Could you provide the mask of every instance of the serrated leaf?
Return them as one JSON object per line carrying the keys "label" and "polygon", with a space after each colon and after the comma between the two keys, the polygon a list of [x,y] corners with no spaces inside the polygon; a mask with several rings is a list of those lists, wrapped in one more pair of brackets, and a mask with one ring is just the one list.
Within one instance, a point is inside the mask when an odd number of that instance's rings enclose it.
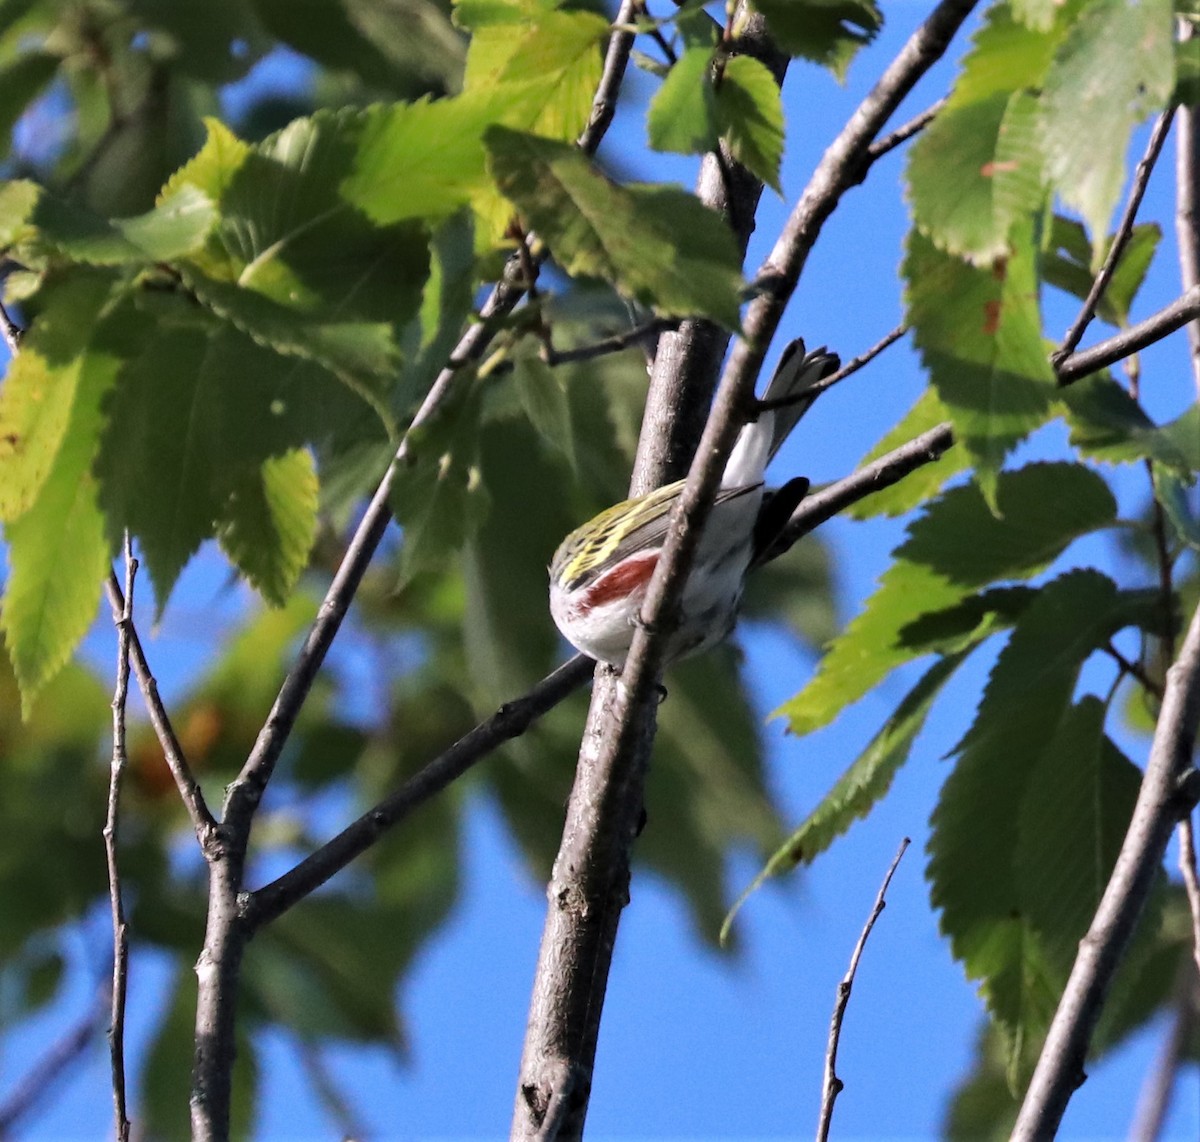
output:
{"label": "serrated leaf", "polygon": [[1030,223],[1014,228],[1010,254],[987,268],[973,266],[935,249],[927,239],[912,231],[903,268],[909,321],[929,376],[954,423],[956,441],[971,454],[986,492],[1011,448],[1049,417],[1057,390],[1042,338],[1036,274],[1037,257]]}
{"label": "serrated leaf", "polygon": [[471,38],[463,87],[468,96],[487,92],[495,98],[495,121],[565,142],[576,138],[587,122],[602,66],[600,48],[610,32],[608,21],[598,13],[582,10],[557,10],[540,5],[531,6],[517,25],[481,26]]}
{"label": "serrated leaf", "polygon": [[249,472],[229,493],[217,532],[223,550],[248,581],[270,602],[280,607],[286,600],[306,566],[316,533],[319,494],[318,481],[310,452],[295,450],[265,460],[258,472]]}
{"label": "serrated leaf", "polygon": [[95,470],[101,481],[101,502],[113,533],[127,527],[139,538],[161,611],[177,576],[201,542],[213,536],[218,522],[226,518],[229,496],[267,459],[308,443],[321,442],[362,415],[365,406],[326,373],[272,354],[230,327],[173,318],[163,317],[144,350],[125,365],[115,388]]}
{"label": "serrated leaf", "polygon": [[21,692],[23,712],[27,717],[39,692],[70,659],[96,615],[102,581],[109,565],[112,551],[97,500],[97,485],[91,471],[101,428],[100,402],[111,386],[120,362],[113,356],[94,351],[84,357],[68,429],[50,473],[29,510],[6,528],[9,570],[0,624]]}
{"label": "serrated leaf", "polygon": [[820,803],[772,856],[726,916],[721,935],[724,940],[737,913],[750,895],[770,878],[804,864],[810,864],[857,820],[864,818],[887,793],[896,774],[907,760],[913,743],[923,727],[933,703],[942,688],[974,646],[939,659],[904,698],[891,716],[859,756],[842,774]]}
{"label": "serrated leaf", "polygon": [[1017,23],[1007,5],[995,5],[989,10],[984,26],[978,31],[947,105],[915,142],[910,153],[907,176],[915,223],[936,247],[984,264],[1005,254],[1009,231],[1021,214],[1035,209],[1041,198],[1041,152],[1033,127],[1034,103],[1023,91],[1038,84],[1050,63],[1057,38]]}
{"label": "serrated leaf", "polygon": [[686,154],[702,154],[715,148],[718,135],[717,109],[712,79],[714,50],[712,46],[687,48],[672,66],[664,82],[651,100],[647,114],[648,137],[651,148],[658,151]]}
{"label": "serrated leaf", "polygon": [[715,89],[715,112],[718,129],[727,143],[734,158],[766,185],[781,194],[780,174],[784,145],[784,116],[780,88],[769,69],[751,56],[735,56],[725,62],[719,86]]}
{"label": "serrated leaf", "polygon": [[[935,461],[921,467],[896,484],[873,493],[849,507],[845,513],[855,519],[868,519],[879,515],[894,516],[906,513],[934,496],[950,477],[967,467],[969,458],[965,450],[952,446]],[[863,458],[860,465],[865,465],[950,419],[950,414],[939,398],[936,389],[931,386],[926,388],[910,410]]]}
{"label": "serrated leaf", "polygon": [[870,690],[892,670],[925,650],[904,645],[903,632],[921,616],[942,611],[997,579],[1028,577],[1045,568],[1077,537],[1113,522],[1117,504],[1103,479],[1084,467],[1067,464],[1034,464],[1018,471],[1000,473],[996,496],[1001,515],[993,515],[976,484],[951,489],[930,505],[908,528],[908,538],[894,554],[894,561],[862,612],[830,646],[808,686],[774,713],[787,718],[792,732],[804,735],[824,725]]}
{"label": "serrated leaf", "polygon": [[[1024,861],[1029,835],[1022,836],[1023,814],[1051,813],[1056,816],[1093,813],[1088,796],[1072,800],[1054,795],[1047,804],[1030,807],[1030,797],[1046,799],[1045,780],[1059,780],[1065,755],[1075,759],[1066,770],[1077,772],[1088,750],[1096,752],[1103,715],[1099,704],[1071,707],[1071,697],[1084,661],[1127,622],[1126,601],[1107,577],[1087,569],[1069,572],[1044,587],[1022,617],[993,669],[973,724],[955,751],[960,754],[933,816],[929,872],[933,904],[941,911],[941,926],[970,977],[982,980],[982,990],[992,1014],[1006,1029],[1013,1061],[1021,1059],[1024,1043],[1041,1034],[1052,1016],[1064,978],[1060,929],[1048,937],[1045,889]],[[1100,841],[1092,839],[1079,859],[1091,859]],[[1075,891],[1092,891],[1095,881],[1091,878]],[[1055,767],[1048,777],[1038,771],[1043,764]],[[1083,733],[1080,717],[1097,732]],[[1071,832],[1063,821],[1052,827]]]}
{"label": "serrated leaf", "polygon": [[[1156,223],[1141,223],[1134,227],[1110,281],[1096,306],[1098,315],[1112,324],[1122,327],[1128,325],[1131,306],[1142,284],[1161,237],[1161,227]],[[1049,247],[1043,261],[1043,277],[1050,284],[1067,291],[1082,301],[1088,296],[1094,279],[1091,264],[1091,250],[1082,223],[1056,214],[1052,224]],[[1110,236],[1101,255],[1106,258],[1112,240]]]}
{"label": "serrated leaf", "polygon": [[1200,470],[1200,407],[1194,406],[1168,425],[1157,427],[1125,389],[1105,374],[1098,374],[1071,385],[1060,394],[1071,431],[1070,442],[1082,455],[1113,463],[1127,462],[1149,458],[1182,474]]}
{"label": "serrated leaf", "polygon": [[[1174,84],[1173,7],[1171,0],[1148,0],[1132,5],[1123,0],[1094,0],[1080,11],[1046,76],[1042,96],[1042,133],[1047,171],[1061,199],[1081,212],[1093,235],[1093,264],[1098,264],[1108,224],[1125,179],[1126,157],[1131,130],[1143,118],[1166,104]],[[1102,149],[1093,145],[1096,138],[1107,141]],[[1089,124],[1086,132],[1078,130],[1080,122]]]}
{"label": "serrated leaf", "polygon": [[754,6],[767,20],[772,39],[792,55],[803,57],[830,68],[839,79],[844,79],[851,60],[858,50],[873,39],[883,24],[883,14],[874,0],[755,0]]}
{"label": "serrated leaf", "polygon": [[0,520],[13,521],[31,506],[52,469],[69,424],[89,342],[94,335],[98,318],[113,289],[112,279],[99,273],[72,274],[46,291],[36,327],[23,339],[21,352],[11,360],[0,397]]}
{"label": "serrated leaf", "polygon": [[739,258],[732,234],[718,216],[704,207],[695,197],[676,188],[661,186],[618,186],[608,180],[574,147],[494,126],[485,135],[490,167],[500,189],[551,248],[568,274],[598,277],[613,284],[620,292],[661,312],[682,316],[706,316],[732,329],[739,325]]}
{"label": "serrated leaf", "polygon": [[[260,331],[252,329],[262,309],[261,298],[294,315],[294,324],[315,326],[307,341],[316,340],[324,330],[394,326],[394,333],[417,312],[428,267],[427,240],[422,226],[410,220],[383,225],[371,221],[341,194],[341,185],[357,163],[367,118],[362,112],[344,111],[295,120],[284,129],[251,148],[211,121],[208,140],[199,154],[172,177],[164,193],[169,200],[185,186],[196,187],[220,206],[221,222],[203,250],[186,259],[181,269],[192,272],[197,290],[209,283],[205,299],[221,286],[225,291],[216,303],[267,342],[276,335],[277,316]],[[379,367],[385,375],[393,361]],[[297,330],[292,341],[302,341]]]}

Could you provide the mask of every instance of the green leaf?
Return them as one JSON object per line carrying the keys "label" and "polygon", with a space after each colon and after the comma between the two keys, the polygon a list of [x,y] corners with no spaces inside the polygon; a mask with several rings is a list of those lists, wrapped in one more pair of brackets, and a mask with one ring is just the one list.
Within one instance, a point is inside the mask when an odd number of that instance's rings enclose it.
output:
{"label": "green leaf", "polygon": [[[1174,85],[1173,10],[1172,0],[1148,0],[1132,5],[1123,0],[1093,0],[1077,15],[1045,79],[1042,101],[1042,135],[1046,156],[1046,169],[1062,201],[1079,210],[1093,233],[1093,264],[1099,263],[1108,224],[1124,183],[1129,136],[1136,123],[1166,104]],[[1100,149],[1094,145],[1096,139],[1106,140]],[[1088,123],[1088,131],[1079,130],[1080,123]]]}
{"label": "green leaf", "polygon": [[23,340],[20,353],[12,359],[0,396],[0,519],[12,522],[31,507],[51,471],[70,422],[86,354],[103,306],[108,302],[114,283],[107,275],[82,272],[55,282],[38,296],[42,305],[36,325]]}
{"label": "green leaf", "polygon": [[863,819],[887,793],[897,772],[908,759],[913,743],[923,726],[934,701],[945,684],[976,644],[958,653],[939,659],[904,698],[895,711],[859,756],[844,772],[820,803],[772,856],[727,915],[720,935],[724,942],[735,916],[748,897],[770,878],[805,864],[810,864],[858,819]]}
{"label": "green leaf", "polygon": [[766,185],[781,194],[780,173],[784,144],[784,116],[780,88],[769,69],[751,56],[734,56],[726,61],[719,86],[715,88],[715,111],[717,125],[734,158]]}
{"label": "green leaf", "polygon": [[[142,352],[130,359],[118,378],[95,470],[101,481],[101,503],[114,536],[127,527],[140,539],[161,611],[178,574],[202,541],[214,535],[218,521],[230,519],[230,497],[258,472],[263,461],[306,444],[321,442],[348,426],[360,433],[365,406],[326,373],[271,353],[228,326],[217,326],[200,314],[166,310]],[[297,537],[279,547],[272,562],[276,572],[296,555]]]}
{"label": "green leaf", "polygon": [[97,486],[91,471],[101,428],[100,402],[110,388],[119,365],[118,358],[93,350],[83,361],[68,429],[52,469],[29,510],[6,528],[9,570],[0,622],[21,693],[23,713],[27,716],[42,687],[67,663],[95,617],[102,581],[110,564],[111,548],[97,500]]}
{"label": "green leaf", "polygon": [[742,678],[735,649],[728,647],[672,666],[665,682],[671,694],[660,710],[659,727],[646,799],[647,819],[654,823],[639,838],[639,857],[681,889],[691,907],[698,936],[717,945],[728,904],[729,857],[735,846],[765,856],[779,843],[784,831],[767,785],[761,727]]}
{"label": "green leaf", "polygon": [[[1075,916],[1108,875],[1097,870],[1112,827],[1108,808],[1096,813],[1110,799],[1107,747],[1102,748],[1103,706],[1091,698],[1072,708],[1071,699],[1083,662],[1130,620],[1129,602],[1103,574],[1085,569],[1069,572],[1044,587],[1022,617],[994,666],[974,722],[955,751],[960,755],[933,814],[929,872],[933,903],[942,913],[941,925],[969,976],[980,980],[989,1009],[1006,1030],[1013,1063],[1023,1058],[1023,1045],[1044,1033],[1065,978],[1063,949],[1083,933],[1070,933],[1058,922]],[[1036,845],[1058,845],[1058,837],[1079,834],[1087,835],[1074,859],[1098,862],[1054,909],[1058,872],[1041,868]],[[1061,786],[1066,781],[1084,780],[1088,792],[1070,797]]]}
{"label": "green leaf", "polygon": [[828,547],[817,535],[809,535],[784,555],[755,570],[747,582],[741,613],[745,619],[782,623],[814,652],[818,652],[837,634],[837,610],[832,557]]}
{"label": "green leaf", "polygon": [[573,470],[577,467],[574,430],[564,381],[562,376],[539,358],[526,356],[517,362],[513,377],[516,393],[532,427],[536,430],[540,438],[562,453]]}
{"label": "green leaf", "polygon": [[307,564],[317,528],[318,482],[311,454],[303,449],[266,459],[258,472],[250,472],[230,491],[217,533],[224,551],[234,565],[267,600],[278,606],[285,602]]}
{"label": "green leaf", "polygon": [[518,419],[488,423],[482,436],[481,467],[491,509],[467,541],[464,563],[466,602],[463,636],[468,668],[480,706],[506,701],[539,680],[553,665],[560,641],[548,616],[546,567],[549,555],[573,524],[562,464],[542,451],[531,427]]}
{"label": "green leaf", "polygon": [[718,136],[717,112],[712,77],[714,50],[712,46],[688,47],[672,66],[665,80],[650,102],[647,115],[647,123],[650,146],[657,151],[687,154],[701,154],[714,149]]}
{"label": "green leaf", "polygon": [[[425,230],[413,220],[384,225],[372,221],[341,194],[341,184],[360,157],[360,142],[367,120],[361,112],[345,111],[302,118],[251,148],[213,121],[208,122],[209,137],[200,153],[172,177],[166,191],[168,200],[185,186],[196,187],[220,206],[221,222],[207,244],[180,267],[203,298],[267,342],[277,338],[278,310],[293,311],[292,343],[338,337],[338,330],[393,327],[392,338],[417,311],[429,265]],[[393,347],[377,369],[385,375],[394,364]],[[315,328],[306,338],[300,328],[305,325]]]}
{"label": "green leaf", "polygon": [[[1097,306],[1097,313],[1105,320],[1120,327],[1128,326],[1131,306],[1142,284],[1161,237],[1161,227],[1156,223],[1141,223],[1134,227],[1112,277]],[[1050,244],[1043,261],[1043,276],[1048,283],[1068,292],[1082,301],[1088,297],[1094,278],[1091,266],[1091,251],[1084,228],[1079,222],[1056,214],[1051,227]],[[1106,258],[1113,239],[1110,235],[1101,255]]]}
{"label": "green leaf", "polygon": [[1014,230],[1011,254],[986,268],[974,266],[936,250],[927,239],[912,232],[903,270],[907,285],[908,317],[914,328],[914,339],[939,396],[953,420],[956,441],[970,453],[989,499],[992,483],[1010,449],[1049,417],[1057,390],[1042,338],[1036,275],[1037,258],[1030,225]]}
{"label": "green leaf", "polygon": [[[965,450],[953,446],[935,461],[922,466],[898,483],[878,491],[850,506],[845,513],[856,519],[868,519],[879,515],[894,516],[904,514],[933,497],[950,478],[968,466],[969,458]],[[926,388],[910,410],[863,458],[861,464],[865,465],[950,419],[950,414],[939,398],[936,389],[931,386]]]}
{"label": "green leaf", "polygon": [[940,249],[983,265],[1005,255],[1011,225],[1022,216],[1036,209],[1042,198],[1041,179],[1042,155],[1034,127],[1035,104],[1023,91],[1038,84],[1050,63],[1058,36],[1041,33],[1016,22],[1007,5],[994,5],[978,33],[946,106],[915,142],[910,153],[907,175],[916,226]]}
{"label": "green leaf", "polygon": [[839,79],[844,79],[850,62],[859,49],[873,39],[883,24],[883,14],[874,0],[755,0],[754,7],[766,17],[772,39],[792,55],[803,57],[830,68]]}
{"label": "green leaf", "polygon": [[908,527],[908,538],[894,554],[895,559],[862,612],[829,648],[808,686],[775,713],[788,719],[791,732],[804,735],[828,723],[848,705],[862,697],[896,667],[928,649],[918,640],[915,646],[906,645],[903,633],[921,616],[942,611],[997,579],[1030,577],[1046,567],[1077,537],[1107,525],[1115,519],[1116,503],[1104,480],[1086,468],[1063,463],[1037,464],[1000,475],[996,489],[1000,515],[993,515],[976,484],[951,489],[934,502]]}
{"label": "green leaf", "polygon": [[1154,464],[1152,468],[1156,500],[1160,503],[1179,540],[1194,549],[1200,550],[1200,522],[1189,499],[1189,492],[1194,491],[1194,477],[1186,482],[1164,465]]}
{"label": "green leaf", "polygon": [[574,140],[586,125],[602,67],[600,48],[610,31],[607,19],[594,12],[575,9],[556,9],[540,4],[521,4],[523,18],[519,22],[480,26],[471,39],[463,88],[468,97],[485,93],[493,99],[494,121],[564,142]]}
{"label": "green leaf", "polygon": [[478,460],[480,414],[482,393],[480,383],[464,376],[449,400],[441,404],[435,417],[408,432],[409,462],[398,469],[390,504],[404,531],[400,570],[401,580],[406,583],[423,570],[442,570],[488,511],[489,495],[481,477]]}
{"label": "green leaf", "polygon": [[1086,456],[1113,463],[1129,462],[1148,458],[1185,476],[1200,469],[1200,407],[1193,406],[1169,425],[1158,427],[1125,389],[1105,373],[1082,379],[1060,393],[1070,431],[1070,444]]}
{"label": "green leaf", "polygon": [[739,325],[739,255],[731,233],[722,220],[691,195],[670,186],[618,186],[609,181],[574,147],[494,126],[485,135],[490,167],[500,189],[546,242],[568,274],[598,277],[614,284],[620,292],[661,312],[679,316],[706,316],[732,329]]}

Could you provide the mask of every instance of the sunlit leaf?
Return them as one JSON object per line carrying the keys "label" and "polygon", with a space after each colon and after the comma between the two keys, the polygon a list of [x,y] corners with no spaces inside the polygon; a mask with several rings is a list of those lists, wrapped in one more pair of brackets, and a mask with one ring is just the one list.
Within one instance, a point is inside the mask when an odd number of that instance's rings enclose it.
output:
{"label": "sunlit leaf", "polygon": [[731,328],[738,326],[738,255],[731,231],[693,196],[670,186],[618,186],[609,181],[575,148],[495,126],[486,135],[490,166],[501,190],[552,249],[556,258],[570,274],[600,277],[634,299],[667,314],[708,316]]}

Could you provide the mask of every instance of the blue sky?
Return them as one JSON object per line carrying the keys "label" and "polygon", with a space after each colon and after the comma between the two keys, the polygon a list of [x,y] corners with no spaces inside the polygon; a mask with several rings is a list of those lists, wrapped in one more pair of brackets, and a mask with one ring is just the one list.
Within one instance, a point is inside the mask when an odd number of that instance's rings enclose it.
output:
{"label": "blue sky", "polygon": [[[924,869],[927,822],[949,764],[942,759],[966,726],[990,664],[984,654],[952,682],[886,802],[807,871],[758,892],[738,918],[744,948],[737,958],[716,955],[695,941],[679,897],[651,875],[635,879],[610,981],[589,1121],[591,1138],[776,1138],[809,1135],[815,1128],[828,1023],[836,988],[886,869],[903,835],[913,838],[860,968],[842,1038],[839,1072],[846,1084],[833,1124],[841,1139],[935,1137],[948,1096],[967,1068],[982,1009],[930,912]],[[399,998],[412,1033],[413,1059],[404,1068],[384,1052],[333,1048],[326,1059],[373,1137],[461,1139],[499,1136],[507,1130],[544,905],[543,888],[531,879],[495,811],[478,801],[467,816],[465,893],[453,919],[424,950]],[[784,332],[853,355],[878,340],[902,318],[898,266],[907,219],[899,190],[902,156],[889,156],[829,223],[785,320]],[[818,403],[775,463],[779,479],[801,471],[818,483],[844,475],[916,398],[924,381],[913,352],[904,344]],[[856,61],[844,89],[816,68],[796,64],[788,80],[789,147],[782,183],[794,199],[825,145],[924,13],[925,4],[887,4],[888,28]],[[798,741],[769,725],[771,779],[788,819],[802,819],[885,719],[913,679],[904,672],[826,731]],[[1097,1068],[1072,1102],[1061,1136],[1080,1139],[1124,1136],[1163,1029],[1156,1026]],[[195,625],[224,575],[210,555],[187,573],[150,651],[170,697],[202,660],[214,624]],[[260,1139],[335,1137],[289,1042],[281,1036],[264,1043]],[[41,1140],[96,1136],[109,1119],[107,1056],[101,1044],[19,1137]],[[852,617],[902,534],[902,523],[835,523],[822,532],[835,554],[843,618]],[[804,684],[815,662],[775,631],[742,627],[757,708],[765,715]],[[1147,402],[1156,417],[1175,415],[1192,399],[1182,339],[1146,355]],[[7,1084],[83,1004],[88,983],[81,977],[56,1010],[8,1038],[0,1063]],[[625,115],[604,147],[648,176],[662,177],[659,157],[644,158],[640,120]],[[1167,1138],[1200,1138],[1200,1083],[1193,1068],[1180,1085]],[[1178,291],[1170,233],[1137,315],[1151,312]],[[939,96],[966,46],[962,39],[905,105],[903,120]],[[768,191],[748,265],[755,267],[783,219],[784,205]],[[1170,218],[1170,163],[1164,161],[1147,199],[1146,215]],[[162,964],[142,956],[131,983],[143,1001],[162,988]],[[1057,452],[1065,435],[1051,427],[1022,449],[1014,463]],[[1050,298],[1046,328],[1053,335],[1069,324],[1074,304]],[[102,622],[88,646],[107,670],[112,657],[111,630]],[[1084,550],[1103,570],[1120,570],[1117,555],[1098,540]],[[1121,484],[1122,508],[1132,512],[1145,491],[1133,472]],[[132,1049],[144,1046],[152,1019],[143,1009],[131,1019]],[[749,855],[739,861],[730,889],[736,892],[758,871]],[[694,164],[671,158],[668,175],[690,186]],[[1084,679],[1104,688],[1111,675],[1099,667]],[[1141,762],[1146,745],[1130,738],[1124,746]]]}

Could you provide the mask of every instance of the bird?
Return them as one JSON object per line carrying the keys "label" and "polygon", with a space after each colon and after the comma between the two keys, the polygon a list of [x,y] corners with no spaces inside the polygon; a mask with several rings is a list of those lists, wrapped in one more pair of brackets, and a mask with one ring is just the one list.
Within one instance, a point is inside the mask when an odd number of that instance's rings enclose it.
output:
{"label": "bird", "polygon": [[[809,480],[795,477],[775,492],[767,492],[763,483],[766,466],[816,397],[813,388],[839,368],[839,358],[824,347],[808,352],[799,338],[786,347],[761,401],[756,402],[756,416],[742,427],[727,462],[680,601],[678,625],[669,638],[663,661],[667,662],[706,650],[722,641],[734,628],[748,570],[770,550],[787,520],[808,490]],[[553,620],[566,641],[587,656],[615,667],[622,666],[632,643],[646,592],[666,540],[672,510],[686,483],[683,479],[607,508],[564,538],[549,565],[549,605]]]}

